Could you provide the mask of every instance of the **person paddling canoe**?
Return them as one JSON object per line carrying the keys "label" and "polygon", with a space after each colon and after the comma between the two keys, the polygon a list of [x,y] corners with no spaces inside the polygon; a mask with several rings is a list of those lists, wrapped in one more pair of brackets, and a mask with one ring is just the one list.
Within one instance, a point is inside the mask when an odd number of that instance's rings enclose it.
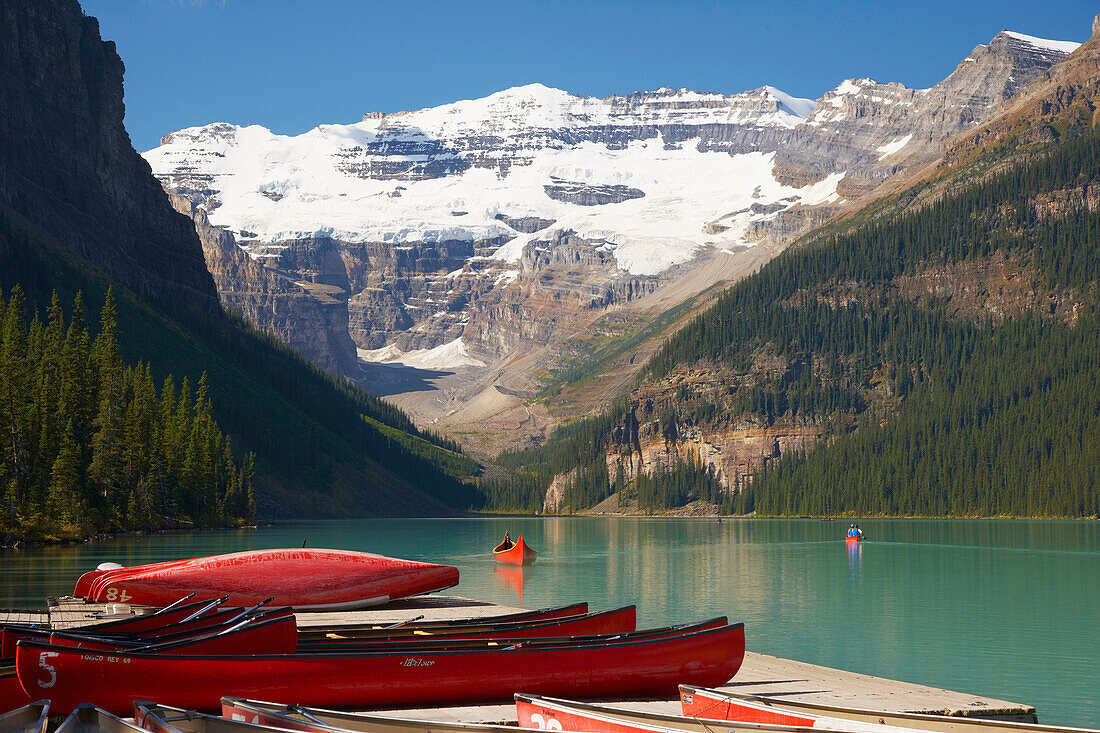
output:
{"label": "person paddling canoe", "polygon": [[499,552],[507,550],[511,548],[514,544],[510,537],[509,532],[506,530],[503,541],[495,548],[494,547],[494,552]]}

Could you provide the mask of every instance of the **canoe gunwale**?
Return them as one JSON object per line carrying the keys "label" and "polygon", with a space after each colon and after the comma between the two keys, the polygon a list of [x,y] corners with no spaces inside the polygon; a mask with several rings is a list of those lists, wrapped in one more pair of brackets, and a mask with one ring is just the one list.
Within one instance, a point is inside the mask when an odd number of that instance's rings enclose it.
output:
{"label": "canoe gunwale", "polygon": [[[350,722],[381,723],[388,725],[408,724],[409,730],[421,733],[426,730],[436,730],[467,731],[474,733],[485,731],[493,733],[517,733],[516,726],[487,723],[481,723],[441,721],[382,716],[367,712],[344,711],[312,706],[296,705],[288,705],[227,696],[222,698],[223,711],[227,705],[237,709],[292,722],[298,728],[284,728],[288,730],[299,730],[303,724],[311,725],[327,730],[345,732],[352,731],[358,733],[359,729],[335,725],[320,718],[324,717],[343,719]],[[292,718],[290,714],[297,714],[310,719],[307,724]],[[271,726],[277,730],[285,730],[277,726]]]}
{"label": "canoe gunwale", "polygon": [[78,642],[82,641],[117,645],[121,648],[153,646],[160,648],[169,648],[173,645],[183,642],[189,643],[201,638],[210,637],[227,630],[235,624],[248,623],[250,628],[283,620],[294,614],[288,608],[274,609],[252,616],[243,617],[239,614],[235,615],[231,614],[224,620],[175,633],[144,636],[138,635],[127,637],[103,637],[92,634],[83,634],[76,630],[54,631],[48,635],[51,640],[55,638]]}
{"label": "canoe gunwale", "polygon": [[40,733],[45,733],[49,720],[49,700],[39,700],[0,714],[0,730],[14,730],[10,725],[21,718],[31,721],[37,707],[38,713],[31,724],[21,726],[26,731],[36,731]]}
{"label": "canoe gunwale", "polygon": [[[604,722],[670,733],[689,733],[683,726],[685,720],[718,731],[724,729],[729,733],[733,733],[730,729],[734,727],[765,733],[823,733],[818,729],[809,727],[761,723],[744,723],[736,721],[703,718],[614,708],[598,704],[546,696],[518,693],[514,696],[517,704],[522,703],[559,710]],[[520,730],[531,730],[523,727],[521,721]]]}
{"label": "canoe gunwale", "polygon": [[102,733],[149,733],[144,729],[90,703],[82,703],[75,708],[53,733],[84,733],[88,724],[88,718],[94,718],[94,725]]}
{"label": "canoe gunwale", "polygon": [[[153,723],[152,729],[183,732],[173,724],[184,721],[201,721],[214,723],[213,730],[222,729],[252,731],[256,733],[287,733],[286,729],[248,721],[231,719],[187,709],[175,707],[149,701],[135,700],[133,704],[133,716],[136,723],[143,728],[151,728],[147,724],[151,719]],[[211,733],[211,726],[204,725],[200,730]]]}
{"label": "canoe gunwale", "polygon": [[688,684],[680,684],[680,693],[696,694],[711,699],[729,699],[735,703],[741,700],[748,700],[786,711],[832,717],[854,716],[852,720],[876,722],[880,719],[895,718],[889,725],[904,726],[906,721],[923,724],[914,730],[937,731],[949,726],[986,730],[990,733],[1077,733],[1100,733],[1100,729],[1061,726],[967,716],[940,715],[928,713],[878,710],[786,699],[779,693],[772,695],[747,695]]}

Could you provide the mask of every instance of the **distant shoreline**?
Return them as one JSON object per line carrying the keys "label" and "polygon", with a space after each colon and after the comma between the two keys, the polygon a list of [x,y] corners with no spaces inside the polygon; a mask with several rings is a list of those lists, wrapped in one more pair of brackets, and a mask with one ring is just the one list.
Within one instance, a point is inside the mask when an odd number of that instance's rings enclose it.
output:
{"label": "distant shoreline", "polygon": [[15,550],[31,548],[78,545],[127,537],[182,534],[189,534],[198,532],[249,529],[255,530],[261,527],[273,526],[276,522],[260,522],[252,524],[233,526],[193,528],[171,528],[152,530],[130,530],[98,533],[80,538],[76,537],[61,537],[51,538],[21,539],[13,536],[13,544],[0,543],[0,550]]}

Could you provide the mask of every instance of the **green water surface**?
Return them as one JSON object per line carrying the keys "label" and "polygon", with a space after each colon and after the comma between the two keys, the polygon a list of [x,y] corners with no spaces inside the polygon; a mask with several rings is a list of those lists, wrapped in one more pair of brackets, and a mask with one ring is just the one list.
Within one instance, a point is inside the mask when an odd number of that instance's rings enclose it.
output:
{"label": "green water surface", "polygon": [[[46,596],[70,593],[78,574],[108,560],[128,565],[246,549],[309,546],[359,550],[457,565],[463,578],[454,593],[504,604],[537,607],[587,599],[594,610],[636,603],[641,626],[663,625],[723,615],[746,624],[749,650],[1034,705],[1043,723],[1100,727],[1100,522],[885,520],[860,522],[869,540],[850,550],[842,539],[848,523],[813,520],[726,520],[720,524],[713,519],[476,518],[441,520],[405,519],[289,522],[271,528],[126,538],[74,546],[36,549],[0,555],[0,607],[42,607]],[[496,565],[488,554],[507,528],[540,552],[537,565],[522,569]]]}

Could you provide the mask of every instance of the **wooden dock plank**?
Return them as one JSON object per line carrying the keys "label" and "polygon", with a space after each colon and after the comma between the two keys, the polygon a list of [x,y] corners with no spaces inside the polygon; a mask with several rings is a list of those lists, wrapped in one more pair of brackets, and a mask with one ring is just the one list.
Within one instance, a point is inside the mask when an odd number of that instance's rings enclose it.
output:
{"label": "wooden dock plank", "polygon": [[408,620],[421,615],[427,620],[431,621],[492,616],[520,612],[528,609],[504,606],[462,597],[430,595],[398,600],[379,607],[353,611],[297,613],[296,617],[299,627],[306,628],[310,626],[350,623],[377,624],[390,624]]}
{"label": "wooden dock plank", "polygon": [[41,611],[12,609],[0,611],[0,624],[49,624],[49,613]]}

